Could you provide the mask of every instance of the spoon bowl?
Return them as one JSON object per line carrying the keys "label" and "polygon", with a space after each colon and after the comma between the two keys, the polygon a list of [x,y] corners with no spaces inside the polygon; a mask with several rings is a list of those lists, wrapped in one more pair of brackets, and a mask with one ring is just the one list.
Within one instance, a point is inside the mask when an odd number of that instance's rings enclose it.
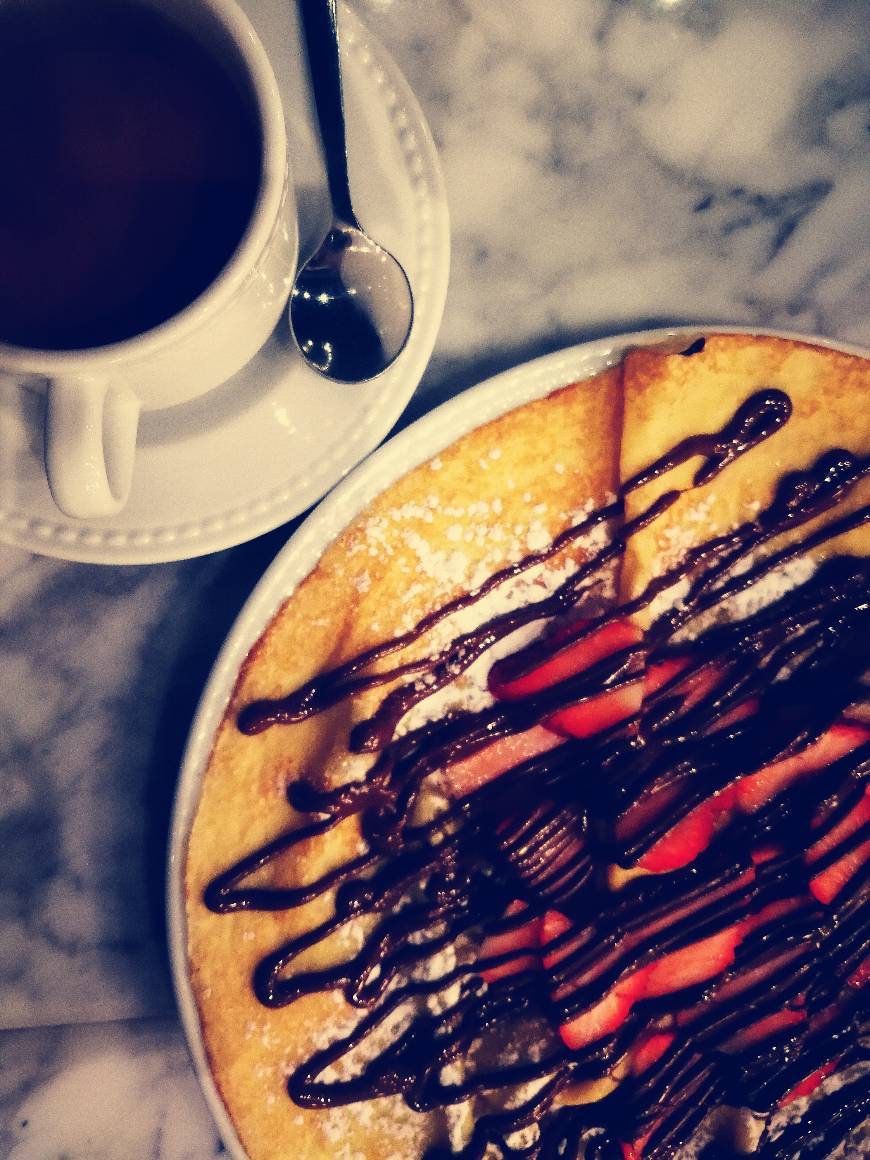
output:
{"label": "spoon bowl", "polygon": [[340,382],[360,382],[374,377],[391,365],[407,343],[413,319],[413,298],[406,273],[399,262],[358,227],[336,220],[314,255],[300,268],[290,298],[290,325],[300,350],[308,362],[321,373]]}
{"label": "spoon bowl", "polygon": [[290,327],[299,350],[312,367],[329,378],[346,383],[363,382],[378,375],[393,363],[407,343],[413,319],[413,297],[408,277],[396,258],[367,235],[357,220],[352,203],[349,183],[336,0],[300,0],[311,82],[324,153],[333,222],[313,256],[299,269],[291,294],[289,310]]}

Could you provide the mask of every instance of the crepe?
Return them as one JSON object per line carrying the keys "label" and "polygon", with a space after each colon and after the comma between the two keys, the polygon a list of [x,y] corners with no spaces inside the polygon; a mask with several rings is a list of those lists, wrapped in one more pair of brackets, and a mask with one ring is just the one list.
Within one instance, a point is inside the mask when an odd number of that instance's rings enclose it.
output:
{"label": "crepe", "polygon": [[[187,850],[186,879],[190,970],[213,1074],[246,1149],[257,1160],[293,1154],[309,1160],[358,1156],[412,1157],[446,1133],[442,1114],[413,1115],[395,1098],[336,1112],[304,1112],[288,1101],[286,1072],[348,1017],[347,1005],[330,995],[312,997],[281,1011],[264,1011],[251,992],[250,979],[256,963],[283,940],[314,922],[313,907],[295,913],[214,915],[201,904],[203,890],[214,874],[295,823],[284,792],[288,780],[303,773],[326,782],[370,765],[370,758],[347,758],[346,741],[352,723],[365,717],[383,693],[382,689],[301,724],[246,738],[234,726],[237,709],[257,698],[275,696],[410,625],[422,615],[504,565],[546,545],[583,510],[601,505],[618,487],[617,453],[621,404],[619,374],[615,370],[530,403],[474,431],[388,488],[329,547],[315,570],[284,605],[245,662],[207,768]],[[308,879],[355,848],[358,833],[352,822],[284,868],[286,880]]]}
{"label": "crepe", "polygon": [[[689,491],[650,527],[630,539],[621,578],[624,598],[638,595],[653,578],[693,547],[756,516],[773,498],[780,480],[788,473],[809,469],[823,452],[840,447],[861,456],[870,455],[870,362],[843,353],[788,340],[737,335],[708,336],[702,349],[690,355],[652,349],[629,351],[623,365],[624,415],[620,447],[620,475],[624,482],[689,436],[721,429],[751,394],[765,387],[786,391],[793,409],[789,420],[777,433],[730,465],[720,477]],[[687,488],[701,460],[695,457],[631,494],[626,500],[626,519],[634,518],[666,490]],[[870,531],[865,527],[827,541],[813,553],[817,559],[838,553],[869,554]],[[836,511],[837,519],[869,502],[870,481],[865,480]],[[827,515],[801,529],[801,535],[834,517]],[[778,538],[777,547],[785,545],[789,535]]]}
{"label": "crepe", "polygon": [[[713,335],[691,356],[660,349],[631,351],[621,367],[554,392],[479,428],[385,489],[326,550],[316,568],[286,600],[242,667],[205,772],[187,847],[185,874],[189,968],[209,1063],[223,1102],[251,1160],[375,1157],[409,1160],[464,1133],[485,1105],[417,1113],[397,1095],[330,1110],[302,1110],[287,1095],[287,1076],[311,1052],[324,1047],[353,1023],[351,1008],[337,992],[307,996],[287,1007],[268,1010],[257,1001],[250,980],[258,963],[288,939],[326,919],[333,906],[329,895],[296,909],[215,914],[202,903],[207,884],[231,865],[304,820],[287,804],[287,786],[303,778],[327,789],[364,775],[375,757],[348,753],[349,731],[379,706],[390,686],[371,689],[307,720],[246,736],[236,727],[239,710],[262,698],[276,698],[394,635],[406,632],[434,609],[477,587],[501,568],[545,549],[559,533],[611,501],[623,483],[689,435],[720,429],[748,397],[761,388],[781,388],[791,397],[794,414],[782,430],[732,464],[713,483],[685,494],[662,518],[630,539],[617,583],[622,600],[631,599],[691,547],[742,522],[769,503],[784,472],[810,466],[821,452],[835,445],[865,456],[870,450],[867,401],[870,396],[870,363],[835,352],[781,339]],[[309,882],[364,848],[353,816],[327,834],[272,862],[250,880],[271,887]],[[545,593],[589,555],[589,541],[581,536],[540,565],[537,582]],[[667,488],[688,487],[697,459],[627,495],[625,518],[632,519]],[[312,970],[350,953],[342,934],[312,948],[298,964]],[[819,553],[869,554],[867,526],[820,546]],[[399,659],[423,655],[451,637],[438,625],[406,647]],[[862,484],[838,515],[868,501],[868,487]]]}

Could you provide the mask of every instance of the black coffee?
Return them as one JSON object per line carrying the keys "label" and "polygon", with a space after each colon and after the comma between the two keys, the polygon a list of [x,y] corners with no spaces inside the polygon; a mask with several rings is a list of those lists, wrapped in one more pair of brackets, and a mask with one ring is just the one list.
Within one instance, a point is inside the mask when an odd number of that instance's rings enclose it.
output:
{"label": "black coffee", "polygon": [[0,3],[0,342],[45,349],[77,349],[102,345],[139,334],[170,318],[207,288],[234,252],[250,219],[261,179],[261,131],[252,98],[192,35],[148,8],[123,0],[5,0]]}

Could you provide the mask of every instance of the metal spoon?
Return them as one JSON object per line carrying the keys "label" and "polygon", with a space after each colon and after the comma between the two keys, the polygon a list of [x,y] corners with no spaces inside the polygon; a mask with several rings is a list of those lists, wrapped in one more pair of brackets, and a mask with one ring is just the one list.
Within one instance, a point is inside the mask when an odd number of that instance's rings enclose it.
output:
{"label": "metal spoon", "polygon": [[335,0],[299,0],[312,83],[324,152],[333,217],[330,228],[315,254],[299,269],[290,299],[290,325],[298,347],[309,363],[325,376],[343,382],[361,382],[379,374],[393,362],[407,343],[413,316],[413,298],[407,275],[397,259],[363,232],[354,213],[349,186],[336,6]]}

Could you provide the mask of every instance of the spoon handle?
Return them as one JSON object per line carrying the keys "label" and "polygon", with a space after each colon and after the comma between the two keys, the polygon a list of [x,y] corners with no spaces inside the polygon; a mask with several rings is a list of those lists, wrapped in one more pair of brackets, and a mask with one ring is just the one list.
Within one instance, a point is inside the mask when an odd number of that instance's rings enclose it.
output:
{"label": "spoon handle", "polygon": [[349,225],[358,226],[352,205],[349,183],[336,0],[299,0],[307,51],[309,69],[325,159],[329,191],[335,214]]}

